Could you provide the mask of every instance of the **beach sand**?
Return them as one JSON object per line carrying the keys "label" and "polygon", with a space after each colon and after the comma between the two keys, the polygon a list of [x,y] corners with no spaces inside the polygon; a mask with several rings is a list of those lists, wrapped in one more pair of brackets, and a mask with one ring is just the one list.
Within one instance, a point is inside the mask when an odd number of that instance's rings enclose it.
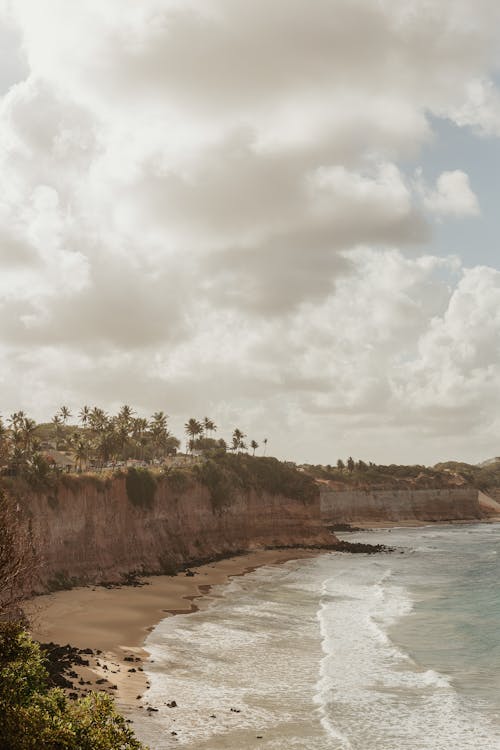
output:
{"label": "beach sand", "polygon": [[125,713],[137,708],[137,701],[147,688],[146,678],[142,670],[142,662],[148,659],[148,654],[143,645],[146,637],[160,621],[167,617],[194,611],[208,601],[212,587],[227,582],[230,577],[242,575],[264,565],[273,565],[314,555],[317,551],[294,549],[290,550],[262,550],[192,568],[193,576],[180,573],[175,576],[157,576],[141,579],[145,585],[115,588],[85,587],[40,596],[25,602],[25,611],[31,623],[30,632],[37,641],[71,645],[80,649],[91,649],[95,653],[84,656],[90,666],[75,666],[74,691],[81,696],[89,690],[102,690],[114,696],[120,710]]}

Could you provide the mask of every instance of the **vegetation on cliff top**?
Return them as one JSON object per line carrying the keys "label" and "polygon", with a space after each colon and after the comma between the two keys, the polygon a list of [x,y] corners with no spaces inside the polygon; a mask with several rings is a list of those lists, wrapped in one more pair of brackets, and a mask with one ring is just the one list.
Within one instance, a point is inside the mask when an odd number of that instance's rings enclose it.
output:
{"label": "vegetation on cliff top", "polygon": [[201,462],[183,467],[154,472],[146,468],[129,468],[125,475],[127,495],[131,503],[138,507],[151,507],[158,484],[164,481],[175,494],[182,494],[198,483],[208,488],[213,508],[218,511],[229,506],[242,494],[252,490],[258,493],[266,492],[272,495],[293,499],[305,503],[312,502],[318,498],[319,491],[318,486],[312,477],[300,471],[293,465],[282,462],[272,457],[256,457],[245,454],[230,454],[220,450],[209,452]]}
{"label": "vegetation on cliff top", "polygon": [[430,467],[422,465],[378,465],[372,462],[354,461],[350,456],[346,462],[339,459],[336,466],[308,465],[303,467],[307,474],[321,481],[327,481],[337,488],[354,489],[379,489],[444,488],[470,484],[480,489],[500,486],[500,461],[495,472],[489,466],[487,470],[482,467],[451,462]]}
{"label": "vegetation on cliff top", "polygon": [[194,467],[193,472],[198,481],[208,487],[214,507],[219,508],[229,504],[233,501],[238,492],[254,490],[258,493],[266,492],[270,494],[297,500],[304,503],[312,502],[318,498],[319,491],[317,485],[311,477],[297,470],[295,466],[279,461],[272,457],[256,457],[245,454],[234,454],[221,453]]}
{"label": "vegetation on cliff top", "polygon": [[[22,411],[12,414],[4,421],[0,416],[0,475],[21,478],[29,483],[32,488],[43,490],[55,483],[53,478],[65,472],[79,473],[100,472],[126,466],[164,466],[180,447],[180,440],[169,431],[167,415],[162,411],[155,412],[149,419],[138,417],[130,405],[123,405],[116,415],[107,414],[102,408],[83,406],[78,415],[79,424],[71,423],[71,413],[67,406],[62,406],[50,423],[38,424]],[[218,428],[210,418],[200,420],[191,417],[184,426],[187,439],[185,460],[216,450],[239,453],[247,450],[246,435],[238,428],[233,429],[231,443],[212,437]],[[253,439],[249,444],[254,456],[259,444]],[[266,437],[263,441],[265,455],[268,441]]]}

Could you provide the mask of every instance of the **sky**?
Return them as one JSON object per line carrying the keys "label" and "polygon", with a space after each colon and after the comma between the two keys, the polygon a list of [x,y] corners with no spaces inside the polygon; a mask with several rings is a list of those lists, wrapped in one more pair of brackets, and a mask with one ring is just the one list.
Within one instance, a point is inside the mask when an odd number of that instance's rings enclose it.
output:
{"label": "sky", "polygon": [[237,426],[279,458],[327,464],[348,456],[384,463],[432,463],[452,459],[476,462],[500,453],[500,258],[498,249],[500,177],[500,4],[494,0],[168,0],[11,0],[0,0],[0,414],[22,409],[39,420],[48,420],[63,403],[76,412],[85,403],[114,411],[127,402],[142,416],[163,409],[179,437],[188,418],[211,416],[226,439]]}

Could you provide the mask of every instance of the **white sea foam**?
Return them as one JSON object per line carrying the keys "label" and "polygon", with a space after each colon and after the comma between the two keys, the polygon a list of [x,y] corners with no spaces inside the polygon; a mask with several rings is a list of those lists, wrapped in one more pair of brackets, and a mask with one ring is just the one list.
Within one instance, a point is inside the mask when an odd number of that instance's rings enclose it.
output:
{"label": "white sea foam", "polygon": [[[456,540],[467,538],[456,529],[440,532],[432,527],[423,531],[400,529],[391,540],[408,548],[425,548],[410,555],[354,556],[329,555],[254,572],[220,589],[208,610],[165,620],[148,639],[153,662],[146,667],[152,685],[146,700],[160,711],[144,721],[143,739],[155,750],[177,747],[208,750],[241,746],[241,732],[248,732],[248,740],[263,734],[258,746],[264,750],[465,750],[500,749],[500,727],[485,700],[458,689],[455,677],[435,664],[454,656],[446,647],[463,625],[486,628],[483,607],[463,609],[461,597],[463,577],[460,571],[463,549],[458,557]],[[483,575],[482,555],[492,551],[484,546],[482,534],[472,534],[471,562],[466,575]],[[466,679],[475,679],[475,658],[461,667]],[[442,589],[447,591],[454,609],[440,611]],[[471,577],[470,590],[478,593],[478,578]],[[483,671],[478,673],[489,687],[493,682]],[[441,633],[444,651],[435,640],[435,633]],[[178,708],[168,709],[165,702],[176,700]],[[433,617],[436,630],[426,631]],[[480,595],[491,598],[489,589]],[[492,571],[492,586],[498,580]],[[395,636],[406,632],[406,640]]]}
{"label": "white sea foam", "polygon": [[413,603],[407,590],[393,583],[389,568],[381,575],[368,558],[362,558],[340,566],[338,572],[332,565],[332,575],[323,581],[321,602],[318,613],[324,655],[316,688],[316,699],[324,728],[330,733],[332,750],[448,750],[452,747],[468,750],[487,747],[500,749],[500,735],[487,719],[472,713],[463,703],[446,676],[430,669],[423,669],[391,641],[387,630],[413,610]]}
{"label": "white sea foam", "polygon": [[[261,570],[232,582],[231,586],[219,591],[220,595],[208,610],[165,620],[149,638],[147,643],[153,662],[146,666],[151,688],[147,695],[148,704],[161,709],[145,722],[141,736],[157,750],[174,746],[193,747],[202,742],[204,746],[217,748],[217,738],[246,730],[255,734],[265,732],[269,737],[265,748],[281,747],[278,727],[295,726],[300,733],[300,727],[312,723],[310,736],[323,733],[314,712],[312,693],[321,652],[315,617],[317,594],[285,566],[279,569]],[[289,730],[287,747],[323,749],[320,743],[309,744]],[[177,708],[168,710],[165,703],[176,700]],[[173,740],[168,734],[173,730],[179,732]]]}

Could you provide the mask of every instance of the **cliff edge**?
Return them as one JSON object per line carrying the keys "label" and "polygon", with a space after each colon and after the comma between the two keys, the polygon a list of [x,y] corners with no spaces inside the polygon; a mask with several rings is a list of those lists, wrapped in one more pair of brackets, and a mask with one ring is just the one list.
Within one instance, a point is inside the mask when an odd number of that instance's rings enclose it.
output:
{"label": "cliff edge", "polygon": [[38,579],[39,588],[61,588],[80,583],[118,580],[131,572],[170,573],[183,564],[264,547],[329,546],[337,540],[322,526],[319,489],[315,482],[292,469],[286,469],[274,459],[253,459],[249,457],[229,456],[223,466],[209,461],[191,475],[180,472],[155,476],[147,470],[130,470],[126,474],[105,479],[86,475],[62,477],[55,487],[48,490],[24,493],[19,496],[19,508],[30,527],[35,550],[40,560]]}

